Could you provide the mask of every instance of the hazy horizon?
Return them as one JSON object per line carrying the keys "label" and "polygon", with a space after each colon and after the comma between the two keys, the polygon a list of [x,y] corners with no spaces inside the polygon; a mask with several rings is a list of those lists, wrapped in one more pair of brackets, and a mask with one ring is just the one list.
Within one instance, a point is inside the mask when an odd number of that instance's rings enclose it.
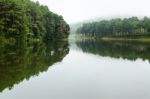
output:
{"label": "hazy horizon", "polygon": [[41,4],[46,5],[48,6],[50,10],[58,14],[63,16],[65,20],[69,23],[73,23],[80,22],[85,20],[97,18],[112,17],[135,16],[141,17],[146,16],[150,16],[150,10],[149,1],[147,0],[111,0],[75,0],[33,0],[35,1],[39,1]]}

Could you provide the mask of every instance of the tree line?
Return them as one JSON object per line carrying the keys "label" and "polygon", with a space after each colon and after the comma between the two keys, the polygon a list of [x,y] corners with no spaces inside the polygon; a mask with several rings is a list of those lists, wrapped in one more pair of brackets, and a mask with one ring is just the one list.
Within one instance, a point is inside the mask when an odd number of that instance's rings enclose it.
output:
{"label": "tree line", "polygon": [[124,19],[119,18],[108,20],[103,20],[96,22],[84,23],[81,27],[76,30],[77,34],[80,34],[85,36],[89,36],[102,37],[107,36],[124,37],[134,37],[149,36],[150,34],[150,18],[146,17],[140,19],[137,17],[132,17],[128,18],[124,18]]}
{"label": "tree line", "polygon": [[28,41],[26,42],[40,41],[44,41],[46,42],[50,40],[54,40],[58,39],[67,38],[69,34],[69,26],[65,21],[62,16],[56,14],[50,11],[49,10],[47,6],[41,5],[40,6],[39,2],[35,2],[28,0],[0,0],[0,41],[4,43],[10,43],[18,41],[16,40]]}

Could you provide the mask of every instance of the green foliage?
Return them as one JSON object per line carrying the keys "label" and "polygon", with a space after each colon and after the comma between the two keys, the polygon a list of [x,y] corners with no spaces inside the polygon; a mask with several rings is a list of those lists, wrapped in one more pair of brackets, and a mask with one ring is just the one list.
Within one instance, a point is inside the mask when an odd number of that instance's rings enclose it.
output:
{"label": "green foliage", "polygon": [[40,5],[38,2],[33,2],[29,0],[0,0],[0,91],[2,91],[6,88],[12,88],[14,84],[16,84],[20,82],[25,79],[29,79],[31,76],[38,75],[39,73],[47,70],[49,66],[53,65],[56,62],[58,62],[62,60],[69,51],[68,44],[69,43],[60,41],[61,40],[68,37],[69,33],[69,26],[64,20],[62,17],[50,11],[49,10],[47,6]]}
{"label": "green foliage", "polygon": [[139,19],[136,17],[132,17],[130,18],[119,19],[105,20],[101,20],[103,21],[89,23],[83,24],[83,26],[78,29],[77,32],[77,33],[87,36],[103,37],[107,36],[118,37],[132,37],[134,38],[144,36],[149,36],[150,34],[150,18],[144,17],[143,19]]}
{"label": "green foliage", "polygon": [[0,36],[2,36],[8,39],[13,37],[17,41],[18,39],[22,39],[24,42],[29,41],[27,42],[38,41],[44,41],[49,42],[49,40],[58,39],[67,38],[69,33],[69,27],[62,17],[50,11],[49,10],[47,6],[40,5],[38,2],[33,2],[29,0],[0,0]]}

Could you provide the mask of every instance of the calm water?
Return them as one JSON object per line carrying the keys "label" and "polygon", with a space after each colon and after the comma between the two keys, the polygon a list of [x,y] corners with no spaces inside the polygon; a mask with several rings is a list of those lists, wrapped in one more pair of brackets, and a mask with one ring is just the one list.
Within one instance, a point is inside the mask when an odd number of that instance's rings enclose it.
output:
{"label": "calm water", "polygon": [[79,41],[81,42],[71,43],[70,48],[67,43],[55,44],[49,45],[49,47],[45,47],[44,45],[35,45],[27,49],[12,46],[9,49],[8,46],[1,48],[0,67],[0,99],[150,99],[150,46],[149,44],[125,42],[113,42],[87,41]]}

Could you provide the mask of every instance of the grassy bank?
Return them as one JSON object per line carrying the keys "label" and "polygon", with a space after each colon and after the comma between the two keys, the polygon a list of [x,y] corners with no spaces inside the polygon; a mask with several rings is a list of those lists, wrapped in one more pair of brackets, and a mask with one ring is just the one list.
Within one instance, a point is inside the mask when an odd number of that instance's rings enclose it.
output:
{"label": "grassy bank", "polygon": [[101,39],[101,40],[108,41],[128,41],[141,42],[149,42],[150,44],[150,37],[146,37],[136,38],[131,38],[117,37],[104,37],[102,38]]}
{"label": "grassy bank", "polygon": [[143,37],[133,38],[129,37],[131,38],[127,37],[100,37],[88,36],[74,35],[70,35],[69,40],[73,41],[71,40],[75,41],[78,40],[76,41],[85,40],[97,40],[110,41],[125,41],[134,42],[132,41],[137,42],[144,42],[142,43],[146,42],[144,43],[150,43],[150,37]]}
{"label": "grassy bank", "polygon": [[69,37],[69,40],[74,41],[79,40],[77,41],[82,40],[95,40],[97,38],[93,36],[85,36],[73,34],[72,33]]}

